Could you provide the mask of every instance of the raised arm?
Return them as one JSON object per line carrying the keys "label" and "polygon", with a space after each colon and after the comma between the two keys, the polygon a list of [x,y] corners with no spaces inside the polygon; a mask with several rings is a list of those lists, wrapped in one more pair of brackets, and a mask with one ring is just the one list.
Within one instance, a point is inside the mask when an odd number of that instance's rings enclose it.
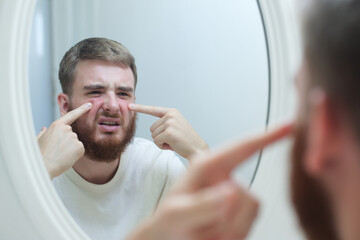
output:
{"label": "raised arm", "polygon": [[235,183],[231,179],[231,173],[235,167],[242,163],[257,151],[274,142],[288,135],[292,132],[292,125],[287,125],[241,142],[237,142],[218,152],[202,156],[190,167],[188,172],[178,183],[160,205],[153,215],[146,220],[129,236],[128,240],[136,240],[145,239],[149,240],[174,239],[194,239],[198,240],[219,239],[244,239],[247,235],[257,214],[258,208],[258,203],[254,197],[244,188]]}
{"label": "raised arm", "polygon": [[160,118],[151,126],[150,130],[152,134],[152,138],[157,146],[162,149],[170,149],[174,151],[183,157],[191,161],[192,157],[204,151],[208,151],[210,149],[206,143],[192,127],[186,119],[182,115],[178,110],[170,108],[159,107],[155,106],[148,106],[137,104],[129,104],[129,109],[137,112],[151,115]]}
{"label": "raised arm", "polygon": [[44,128],[41,131],[38,136],[38,142],[46,168],[51,178],[58,176],[74,165],[74,163],[82,157],[85,151],[82,142],[79,141],[77,135],[72,130],[71,125],[73,122],[91,109],[92,105],[91,103],[87,103],[71,111],[52,123],[48,129]]}

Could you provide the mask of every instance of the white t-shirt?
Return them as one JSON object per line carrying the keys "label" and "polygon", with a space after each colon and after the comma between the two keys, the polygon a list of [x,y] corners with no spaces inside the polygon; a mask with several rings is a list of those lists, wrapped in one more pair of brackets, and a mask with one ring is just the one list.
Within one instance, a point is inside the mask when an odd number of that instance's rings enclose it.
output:
{"label": "white t-shirt", "polygon": [[122,155],[118,169],[112,180],[105,184],[99,185],[90,183],[85,180],[72,168],[63,174],[53,180],[53,184],[64,204],[74,219],[90,238],[96,240],[120,240],[125,238],[138,224],[142,220],[153,212],[160,200],[174,183],[177,178],[185,172],[186,168],[179,158],[171,151],[160,150],[153,142],[139,138],[135,138]]}

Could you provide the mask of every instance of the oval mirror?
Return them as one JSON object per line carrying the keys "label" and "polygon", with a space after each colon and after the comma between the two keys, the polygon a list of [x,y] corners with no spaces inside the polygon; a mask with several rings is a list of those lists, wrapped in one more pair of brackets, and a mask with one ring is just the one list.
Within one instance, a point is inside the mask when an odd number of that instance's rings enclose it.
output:
{"label": "oval mirror", "polygon": [[[4,92],[1,108],[8,113],[8,118],[2,118],[0,125],[3,136],[1,142],[2,185],[8,194],[4,201],[10,203],[3,213],[12,213],[22,231],[18,232],[13,220],[3,221],[5,238],[25,236],[29,239],[47,239],[51,236],[55,239],[88,239],[87,232],[83,232],[66,212],[52,185],[51,181],[47,181],[44,167],[41,162],[35,136],[43,126],[48,126],[60,116],[55,97],[61,92],[58,76],[59,63],[66,51],[77,42],[90,37],[103,37],[115,40],[125,45],[136,58],[139,79],[136,91],[136,103],[178,109],[197,132],[212,148],[229,139],[241,137],[255,131],[264,131],[268,123],[281,119],[289,108],[279,103],[291,95],[284,80],[291,74],[293,48],[289,45],[280,50],[279,44],[292,42],[286,36],[291,35],[291,26],[281,26],[277,31],[274,27],[290,9],[286,0],[272,5],[259,1],[160,1],[98,1],[94,0],[80,1],[76,0],[58,1],[41,0],[35,1],[7,0],[0,4],[1,15],[0,28],[7,37],[2,40],[3,64],[2,79],[8,79],[4,84]],[[261,154],[259,153],[233,173],[234,177],[257,192],[263,191],[266,172],[273,161],[268,160],[258,177]],[[140,114],[137,124],[136,137],[152,140],[149,128],[158,118]],[[271,193],[264,191],[264,199],[270,198]],[[285,172],[284,167],[280,167],[278,171]],[[31,107],[25,104],[29,98]],[[266,227],[263,235],[270,231]],[[260,239],[259,234],[252,239]],[[289,66],[283,63],[289,60]],[[28,59],[23,57],[28,52]],[[9,135],[12,126],[14,131]],[[16,159],[21,165],[11,159]]]}

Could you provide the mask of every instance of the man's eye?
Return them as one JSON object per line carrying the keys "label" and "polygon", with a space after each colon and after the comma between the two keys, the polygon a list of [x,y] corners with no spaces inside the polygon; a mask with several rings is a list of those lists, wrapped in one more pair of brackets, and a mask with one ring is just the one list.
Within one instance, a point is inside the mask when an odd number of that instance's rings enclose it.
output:
{"label": "man's eye", "polygon": [[93,91],[89,92],[89,94],[101,94],[101,92],[99,91]]}
{"label": "man's eye", "polygon": [[129,96],[129,94],[125,92],[119,92],[118,95],[121,96]]}

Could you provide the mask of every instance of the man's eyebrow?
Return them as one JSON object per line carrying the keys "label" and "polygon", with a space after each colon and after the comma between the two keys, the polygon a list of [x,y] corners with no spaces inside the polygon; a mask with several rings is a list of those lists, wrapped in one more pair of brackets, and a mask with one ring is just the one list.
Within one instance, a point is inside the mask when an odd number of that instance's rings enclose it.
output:
{"label": "man's eyebrow", "polygon": [[121,86],[117,87],[117,91],[118,90],[126,92],[132,92],[135,90],[131,87],[130,87]]}
{"label": "man's eyebrow", "polygon": [[87,90],[94,90],[101,89],[105,89],[105,86],[100,84],[94,84],[92,85],[88,85],[84,86],[84,88],[82,89]]}

